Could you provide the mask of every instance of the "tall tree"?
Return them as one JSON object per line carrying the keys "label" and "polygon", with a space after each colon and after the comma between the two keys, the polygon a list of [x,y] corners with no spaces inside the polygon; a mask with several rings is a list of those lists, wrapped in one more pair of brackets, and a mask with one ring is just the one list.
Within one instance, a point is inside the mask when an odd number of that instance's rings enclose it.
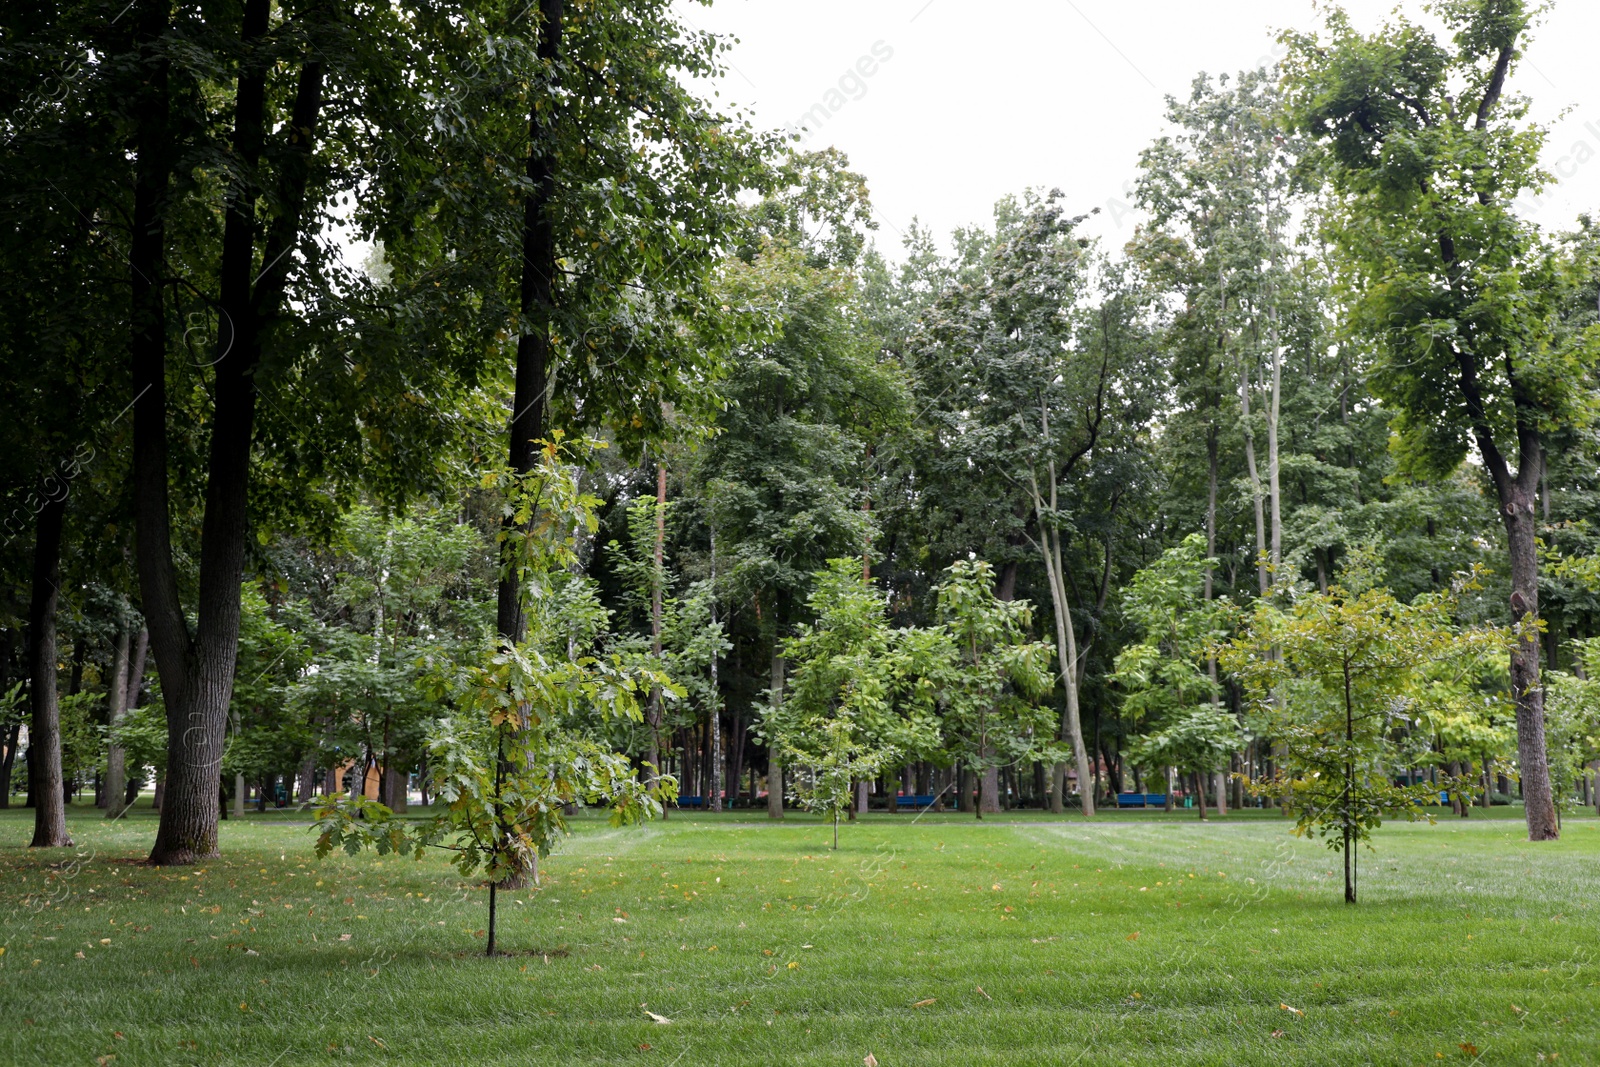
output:
{"label": "tall tree", "polygon": [[1512,202],[1546,180],[1535,164],[1544,131],[1526,121],[1528,101],[1505,93],[1536,10],[1520,0],[1446,0],[1435,7],[1453,36],[1447,41],[1400,16],[1373,34],[1360,34],[1340,9],[1326,15],[1326,36],[1292,34],[1287,83],[1296,123],[1316,142],[1314,164],[1335,193],[1326,232],[1338,252],[1354,330],[1370,342],[1374,356],[1368,375],[1375,391],[1394,411],[1401,465],[1410,474],[1439,477],[1455,469],[1473,445],[1499,501],[1511,572],[1510,610],[1520,637],[1511,654],[1511,686],[1516,703],[1519,763],[1529,838],[1538,841],[1560,836],[1547,768],[1540,669],[1537,525],[1545,439],[1552,429],[1583,421],[1592,405],[1590,374],[1600,354],[1600,334],[1558,334],[1554,327],[1569,274],[1535,227],[1517,217]]}

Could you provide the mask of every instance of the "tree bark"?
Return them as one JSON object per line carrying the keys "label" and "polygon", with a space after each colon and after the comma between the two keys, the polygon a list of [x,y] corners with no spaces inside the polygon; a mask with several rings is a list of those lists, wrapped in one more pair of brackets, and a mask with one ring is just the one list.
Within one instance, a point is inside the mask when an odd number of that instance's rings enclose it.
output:
{"label": "tree bark", "polygon": [[1241,412],[1244,425],[1244,445],[1247,471],[1252,489],[1253,512],[1256,538],[1258,586],[1261,594],[1265,595],[1270,588],[1269,563],[1269,554],[1265,524],[1263,491],[1256,460],[1253,431],[1251,427],[1250,396],[1251,385],[1247,361],[1241,356],[1240,364],[1241,370],[1240,386]]}
{"label": "tree bark", "polygon": [[[1515,701],[1519,759],[1528,835],[1531,841],[1554,840],[1560,836],[1549,775],[1544,723],[1544,691],[1541,684],[1538,632],[1529,625],[1511,651],[1511,685]],[[1510,549],[1512,578],[1511,610],[1514,624],[1531,623],[1538,615],[1537,531],[1532,494],[1522,483],[1527,480],[1537,485],[1537,470],[1532,479],[1525,478],[1527,466],[1538,467],[1537,451],[1530,457],[1528,448],[1523,448],[1524,466],[1501,507]]]}
{"label": "tree bark", "polygon": [[[520,322],[515,366],[513,404],[508,430],[509,446],[508,467],[518,475],[527,475],[537,463],[537,442],[546,436],[546,418],[552,384],[551,323],[554,307],[553,285],[556,271],[556,246],[551,211],[556,192],[556,157],[549,108],[557,88],[553,74],[547,74],[549,80],[535,93],[529,111],[529,151],[526,170],[529,188],[524,198],[519,294]],[[497,589],[497,633],[513,644],[522,641],[525,625],[520,578],[509,539],[502,550],[501,575]],[[564,0],[538,0],[537,55],[550,71],[558,58],[563,35]],[[515,518],[506,518],[507,533],[514,530]]]}
{"label": "tree bark", "polygon": [[[130,645],[132,637],[125,625],[120,629],[114,653],[112,675],[109,687],[107,716],[108,728],[114,733],[121,722],[127,707]],[[124,796],[126,785],[125,750],[121,745],[114,743],[109,746],[104,791],[106,818],[115,820],[120,817],[125,807]]]}
{"label": "tree bark", "polygon": [[49,494],[36,516],[36,535],[29,611],[31,712],[28,765],[35,810],[34,834],[29,847],[70,847],[73,843],[66,826],[57,677],[57,643],[56,620],[60,574],[59,566],[67,487],[61,484],[59,492]]}
{"label": "tree bark", "polygon": [[[711,706],[708,712],[710,759],[709,791],[710,797],[710,810],[720,812],[724,810],[722,777],[725,769],[720,708],[719,660],[720,652],[713,647],[710,665]],[[710,532],[710,555],[711,589],[710,620],[713,627],[719,623],[715,589],[716,575],[716,544],[715,529]]]}
{"label": "tree bark", "polygon": [[140,28],[152,74],[137,111],[137,154],[132,247],[132,365],[135,396],[134,459],[141,596],[167,707],[168,757],[159,828],[150,859],[153,864],[185,864],[216,855],[220,765],[237,654],[251,452],[263,332],[280,314],[295,244],[299,243],[311,148],[322,104],[323,65],[313,57],[302,62],[273,199],[278,212],[266,232],[257,269],[258,166],[266,137],[266,76],[273,59],[262,46],[272,9],[269,0],[246,0],[241,24],[242,60],[235,93],[235,123],[231,154],[240,180],[227,199],[218,282],[220,325],[212,370],[214,399],[201,534],[196,625],[192,634],[179,596],[168,512],[165,365],[165,319],[160,280],[164,255],[164,224],[170,163],[166,71],[154,45],[166,28],[168,12],[162,3],[146,3]]}
{"label": "tree bark", "polygon": [[[783,805],[783,767],[780,749],[773,739],[769,738],[767,809],[769,818],[780,819],[784,818]],[[780,652],[781,628],[775,631],[773,654],[771,662],[771,680],[770,699],[775,710],[781,707],[785,677],[785,662]],[[781,618],[774,623],[781,624]]]}
{"label": "tree bark", "polygon": [[[665,513],[667,474],[665,464],[658,464],[657,471],[656,518],[656,533],[653,555],[655,567],[652,579],[651,604],[652,650],[656,669],[662,669],[663,588]],[[660,686],[653,686],[648,709],[648,723],[650,730],[650,761],[656,768],[660,766],[660,735],[663,718],[662,711],[662,692]],[[683,772],[687,775],[688,764],[686,759]]]}

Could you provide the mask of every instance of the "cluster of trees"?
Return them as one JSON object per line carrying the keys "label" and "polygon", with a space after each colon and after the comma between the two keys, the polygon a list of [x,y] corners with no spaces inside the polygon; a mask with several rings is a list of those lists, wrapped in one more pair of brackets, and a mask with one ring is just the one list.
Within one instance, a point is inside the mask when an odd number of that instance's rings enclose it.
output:
{"label": "cluster of trees", "polygon": [[[1520,0],[1452,0],[1437,7],[1445,33],[1401,20],[1364,35],[1334,10],[1319,33],[1291,34],[1281,69],[1197,80],[1139,162],[1146,223],[1122,249],[1091,241],[1059,190],[1022,191],[942,246],[916,225],[893,262],[876,250],[868,185],[836,150],[796,153],[693,91],[719,72],[722,46],[656,2],[399,4],[137,1],[124,12],[86,0],[20,12],[0,70],[6,100],[0,350],[8,380],[0,687],[8,687],[0,805],[24,740],[38,845],[64,844],[63,793],[91,779],[113,815],[153,776],[162,818],[152,860],[180,864],[215,852],[224,795],[324,796],[324,847],[452,848],[500,885],[531,875],[571,803],[606,803],[627,819],[656,814],[675,792],[710,807],[795,801],[839,816],[903,794],[980,813],[1023,803],[1089,814],[1119,791],[1189,792],[1202,807],[1283,802],[1346,849],[1382,817],[1444,790],[1458,808],[1520,793],[1533,839],[1556,837],[1561,804],[1596,799],[1597,707],[1585,665],[1600,619],[1594,538],[1600,229],[1547,236],[1511,209],[1546,179],[1535,164],[1542,133],[1504,88],[1534,15]],[[432,815],[397,823],[414,778]],[[355,238],[373,249],[359,270],[343,254]]]}

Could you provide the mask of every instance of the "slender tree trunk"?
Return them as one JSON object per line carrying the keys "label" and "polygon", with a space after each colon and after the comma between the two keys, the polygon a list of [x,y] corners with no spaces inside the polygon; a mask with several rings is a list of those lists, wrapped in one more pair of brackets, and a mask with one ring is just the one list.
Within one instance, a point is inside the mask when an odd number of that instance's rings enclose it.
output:
{"label": "slender tree trunk", "polygon": [[[1064,576],[1059,530],[1053,527],[1051,520],[1058,507],[1058,480],[1053,461],[1049,468],[1049,493],[1048,508],[1035,478],[1030,484],[1040,534],[1039,543],[1044,559],[1054,615],[1059,674],[1065,689],[1066,705],[1060,732],[1061,739],[1070,741],[1074,753],[1082,814],[1093,817],[1094,801],[1088,757],[1084,743],[1079,704],[1079,672],[1077,642]],[[1065,767],[1057,764],[1052,777],[1051,811],[1059,813],[1065,808]]]}
{"label": "slender tree trunk", "polygon": [[[710,809],[720,813],[724,809],[722,776],[724,771],[724,758],[722,744],[721,703],[718,670],[720,652],[713,647],[710,666],[710,674],[712,701],[708,716],[710,732]],[[710,536],[711,597],[710,618],[713,628],[718,624],[718,612],[715,587],[716,579],[716,531],[712,529]]]}
{"label": "slender tree trunk", "polygon": [[[119,631],[113,659],[112,677],[108,690],[107,723],[113,735],[124,717],[129,689],[129,661],[131,636],[125,625]],[[106,817],[114,820],[123,813],[126,782],[126,751],[120,744],[112,743],[109,747],[104,790]]]}
{"label": "slender tree trunk", "polygon": [[[654,569],[652,578],[651,601],[652,649],[655,669],[662,670],[662,653],[664,538],[667,472],[664,464],[658,464],[656,504],[656,537],[653,551]],[[648,724],[651,732],[650,747],[650,762],[659,768],[660,752],[660,734],[663,720],[662,709],[662,694],[660,686],[653,686],[648,711]],[[688,763],[685,759],[684,774],[688,774]]]}
{"label": "slender tree trunk", "polygon": [[1241,371],[1240,388],[1241,411],[1244,427],[1244,445],[1247,471],[1252,489],[1252,499],[1256,538],[1258,583],[1260,593],[1265,595],[1270,588],[1269,563],[1270,558],[1265,524],[1263,490],[1255,456],[1254,435],[1251,424],[1250,397],[1251,385],[1248,364],[1242,355],[1240,362]]}
{"label": "slender tree trunk", "polygon": [[[769,739],[767,811],[770,819],[783,819],[783,768],[781,752],[777,744]],[[771,699],[774,709],[781,708],[785,675],[785,661],[781,654],[781,630],[775,633],[773,653],[771,663]]]}
{"label": "slender tree trunk", "polygon": [[29,611],[30,691],[31,713],[28,763],[35,810],[34,834],[29,847],[70,847],[73,843],[66,826],[57,678],[57,643],[56,620],[60,576],[59,563],[67,490],[63,483],[58,494],[49,495],[35,518],[36,535]]}
{"label": "slender tree trunk", "polygon": [[[547,83],[534,89],[529,114],[529,151],[526,170],[527,190],[524,196],[519,293],[520,315],[509,438],[508,467],[518,475],[527,475],[537,464],[538,442],[546,436],[546,419],[552,384],[551,321],[554,309],[553,281],[557,270],[552,205],[556,192],[555,157],[549,105],[555,100],[558,85]],[[509,539],[503,550],[497,594],[497,633],[506,641],[521,643],[525,626],[521,584]],[[564,0],[538,0],[537,56],[552,70],[560,52],[563,30]],[[506,518],[507,532],[513,532],[514,519]]]}

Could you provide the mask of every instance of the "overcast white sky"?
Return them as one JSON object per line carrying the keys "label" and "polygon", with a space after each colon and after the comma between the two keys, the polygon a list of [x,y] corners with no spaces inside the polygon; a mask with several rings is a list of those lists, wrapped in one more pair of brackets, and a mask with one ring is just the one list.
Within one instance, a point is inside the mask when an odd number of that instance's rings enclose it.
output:
{"label": "overcast white sky", "polygon": [[[692,25],[739,38],[721,94],[725,100],[749,106],[761,126],[795,126],[816,104],[843,104],[811,133],[807,146],[837,145],[869,180],[880,223],[878,246],[893,257],[899,252],[899,234],[916,215],[942,239],[953,226],[988,221],[994,200],[1029,186],[1059,186],[1073,209],[1103,208],[1091,231],[1120,247],[1138,218],[1125,206],[1139,151],[1163,130],[1164,96],[1186,94],[1195,73],[1245,70],[1273,58],[1275,29],[1316,25],[1310,0],[717,0],[710,8],[686,2],[679,9]],[[1536,118],[1556,123],[1545,163],[1564,174],[1560,186],[1527,213],[1549,228],[1566,228],[1581,211],[1600,211],[1600,2],[1559,0],[1528,51],[1514,88],[1534,98]],[[1362,27],[1376,26],[1394,6],[1393,0],[1349,0],[1345,7]],[[1421,3],[1407,0],[1401,8],[1420,17]]]}

